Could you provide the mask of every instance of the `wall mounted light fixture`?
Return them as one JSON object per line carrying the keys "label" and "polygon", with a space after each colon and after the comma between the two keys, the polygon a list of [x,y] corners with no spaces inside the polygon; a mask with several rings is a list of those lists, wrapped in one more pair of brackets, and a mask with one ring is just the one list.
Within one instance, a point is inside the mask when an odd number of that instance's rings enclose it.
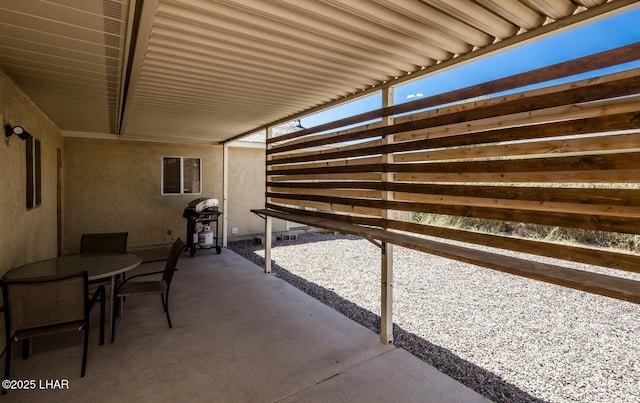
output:
{"label": "wall mounted light fixture", "polygon": [[21,126],[12,126],[8,124],[4,125],[5,131],[5,139],[8,144],[9,138],[13,135],[17,135],[20,139],[25,140],[31,137],[33,137]]}

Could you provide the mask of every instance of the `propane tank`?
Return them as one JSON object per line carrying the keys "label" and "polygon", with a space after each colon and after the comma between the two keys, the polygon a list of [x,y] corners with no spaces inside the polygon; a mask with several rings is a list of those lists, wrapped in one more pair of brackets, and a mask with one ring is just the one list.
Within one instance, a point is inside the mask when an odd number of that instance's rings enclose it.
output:
{"label": "propane tank", "polygon": [[213,232],[211,231],[209,226],[204,226],[202,230],[198,234],[198,243],[200,247],[212,247],[213,245]]}

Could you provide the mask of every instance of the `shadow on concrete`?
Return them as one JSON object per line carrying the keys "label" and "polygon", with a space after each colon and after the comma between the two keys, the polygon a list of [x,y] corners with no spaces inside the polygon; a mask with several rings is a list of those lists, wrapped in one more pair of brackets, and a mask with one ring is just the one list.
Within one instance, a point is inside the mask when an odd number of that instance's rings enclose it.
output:
{"label": "shadow on concrete", "polygon": [[[434,344],[399,326],[394,323],[394,345],[404,349],[413,355],[464,385],[486,397],[496,402],[502,402],[506,403],[521,402],[546,403],[545,400],[535,397],[504,380],[499,376],[459,357],[447,349]],[[345,299],[333,291],[314,283],[310,282],[272,261],[272,273],[304,292],[334,309],[354,321],[379,334],[380,328],[380,317],[372,312],[357,305],[350,301]],[[264,265],[264,259],[255,252],[263,250],[262,246],[254,241],[239,241],[229,243],[228,248],[261,267]],[[294,241],[282,241],[274,242],[275,245],[299,244],[320,241],[317,237],[307,238],[303,236]],[[360,240],[354,236],[341,234],[328,236],[327,239],[337,239]]]}

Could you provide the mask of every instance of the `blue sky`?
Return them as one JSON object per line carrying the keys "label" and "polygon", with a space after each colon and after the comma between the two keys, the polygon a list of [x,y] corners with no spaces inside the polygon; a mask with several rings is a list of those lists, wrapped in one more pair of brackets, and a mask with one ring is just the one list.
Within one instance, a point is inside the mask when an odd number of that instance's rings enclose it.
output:
{"label": "blue sky", "polygon": [[[557,63],[615,48],[640,41],[640,7],[636,9],[585,25],[524,45],[512,49],[420,80],[396,87],[394,95],[396,105],[424,97],[457,89]],[[342,106],[304,118],[301,123],[305,127],[311,127],[341,118],[376,109],[381,108],[381,95],[377,93]],[[606,73],[640,67],[640,61],[607,69]],[[575,76],[576,79],[587,75]],[[597,74],[604,74],[603,70]]]}

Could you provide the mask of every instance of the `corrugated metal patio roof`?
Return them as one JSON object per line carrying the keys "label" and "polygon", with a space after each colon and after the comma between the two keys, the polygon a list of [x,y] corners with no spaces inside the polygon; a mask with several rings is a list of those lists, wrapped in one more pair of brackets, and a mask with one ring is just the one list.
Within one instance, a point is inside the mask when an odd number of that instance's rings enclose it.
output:
{"label": "corrugated metal patio roof", "polygon": [[24,1],[0,0],[0,67],[67,135],[120,135],[124,138],[194,142],[220,142],[274,122],[282,122],[303,112],[324,107],[475,57],[581,22],[591,20],[638,3],[630,0],[385,0],[106,0],[100,1],[72,0]]}

